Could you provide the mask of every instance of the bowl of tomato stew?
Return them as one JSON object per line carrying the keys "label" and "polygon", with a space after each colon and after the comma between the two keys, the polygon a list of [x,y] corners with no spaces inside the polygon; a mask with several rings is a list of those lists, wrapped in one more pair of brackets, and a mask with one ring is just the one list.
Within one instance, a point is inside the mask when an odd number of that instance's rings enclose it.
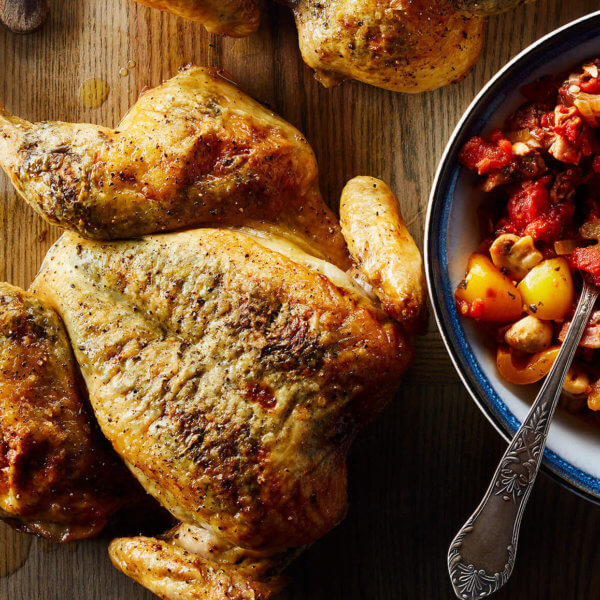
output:
{"label": "bowl of tomato stew", "polygon": [[[426,270],[434,312],[446,346],[462,380],[482,411],[506,438],[514,434],[553,363],[569,325],[581,288],[581,270],[600,285],[600,11],[568,24],[536,42],[508,63],[480,92],[457,125],[442,158],[431,192],[425,239]],[[600,504],[600,305],[591,318],[566,381],[561,404],[550,432],[543,468],[568,488]]]}

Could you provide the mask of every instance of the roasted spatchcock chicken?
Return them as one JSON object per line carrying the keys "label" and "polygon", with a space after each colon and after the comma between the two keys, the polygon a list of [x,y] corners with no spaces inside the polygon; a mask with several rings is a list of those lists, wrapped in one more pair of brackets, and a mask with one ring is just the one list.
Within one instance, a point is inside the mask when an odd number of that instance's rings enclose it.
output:
{"label": "roasted spatchcock chicken", "polygon": [[[420,255],[402,220],[396,200],[384,182],[364,176],[350,180],[341,195],[341,225],[320,197],[315,156],[302,134],[210,69],[188,68],[159,87],[145,92],[117,129],[52,122],[34,124],[0,113],[0,162],[23,198],[48,220],[67,230],[50,250],[29,292],[5,285],[0,290],[0,315],[3,368],[0,374],[0,487],[3,516],[28,522],[57,520],[46,512],[53,499],[61,515],[67,472],[51,469],[58,445],[93,453],[98,440],[87,420],[69,407],[89,402],[101,431],[141,485],[181,523],[163,536],[118,538],[109,547],[114,565],[162,598],[172,600],[267,599],[284,585],[283,568],[305,547],[339,523],[346,513],[346,453],[353,438],[390,400],[413,356],[413,338],[423,324],[424,290]],[[92,492],[77,495],[77,525],[84,526],[86,509],[93,529],[101,519],[94,515],[100,497],[112,498],[112,462],[101,468],[96,459]],[[23,477],[44,493],[45,503],[33,502],[26,514],[11,502]],[[37,445],[33,460],[18,461],[31,436]],[[51,475],[57,484],[55,500],[45,479]],[[57,397],[69,400],[59,410]],[[110,514],[110,501],[99,516]]]}
{"label": "roasted spatchcock chicken", "polygon": [[[354,79],[376,86],[399,92],[413,93],[432,90],[462,79],[477,59],[483,43],[485,16],[504,11],[524,3],[529,0],[281,0],[293,10],[298,30],[300,49],[304,60],[315,72],[318,80],[328,87],[347,79]],[[255,0],[137,0],[144,4],[201,22],[210,32],[238,36],[248,35],[256,30],[259,24],[259,9]]]}

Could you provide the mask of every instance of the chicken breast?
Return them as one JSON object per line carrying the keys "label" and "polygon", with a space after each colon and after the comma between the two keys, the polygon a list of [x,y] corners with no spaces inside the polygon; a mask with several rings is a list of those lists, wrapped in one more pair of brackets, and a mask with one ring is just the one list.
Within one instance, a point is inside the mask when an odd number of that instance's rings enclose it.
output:
{"label": "chicken breast", "polygon": [[388,399],[412,357],[411,344],[397,324],[353,288],[352,280],[342,289],[327,278],[236,231],[205,229],[115,243],[96,243],[68,233],[52,248],[32,289],[60,313],[65,323],[101,429],[147,490],[180,521],[210,528],[232,543],[243,547],[280,549],[304,545],[317,539],[342,519],[346,510],[345,453],[359,426],[371,418]]}

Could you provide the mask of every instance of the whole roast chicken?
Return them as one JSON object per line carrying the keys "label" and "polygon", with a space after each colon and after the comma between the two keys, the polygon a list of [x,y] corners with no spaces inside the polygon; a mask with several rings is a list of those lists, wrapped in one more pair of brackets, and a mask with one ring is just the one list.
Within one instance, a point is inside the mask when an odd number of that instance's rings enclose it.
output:
{"label": "whole roast chicken", "polygon": [[[181,523],[162,536],[119,538],[110,544],[110,557],[116,566],[164,600],[266,599],[284,587],[283,569],[300,552],[342,520],[347,509],[345,457],[352,439],[390,400],[412,358],[414,336],[423,326],[425,299],[420,255],[402,220],[396,200],[384,182],[364,176],[350,180],[341,195],[341,225],[320,197],[315,155],[297,130],[251,99],[214,70],[190,67],[159,87],[145,92],[116,130],[89,125],[26,122],[3,111],[0,120],[0,162],[23,198],[47,219],[67,230],[50,250],[28,293],[8,285],[0,289],[0,320],[5,351],[37,359],[35,339],[50,336],[69,342],[48,347],[60,355],[35,368],[46,385],[76,401],[89,401],[101,431],[138,482]],[[20,428],[8,429],[0,417],[0,493],[11,495],[15,485],[6,466],[6,442],[19,444]],[[7,310],[31,315],[33,338],[7,332]],[[14,369],[0,371],[0,392],[13,393]],[[30,405],[47,403],[42,386],[28,396]],[[22,518],[4,503],[2,517]],[[49,448],[55,448],[54,430],[48,425],[47,434]],[[64,428],[64,448],[70,447],[71,428]],[[42,443],[35,464],[47,464]],[[90,502],[104,492],[99,478]],[[39,422],[63,418],[46,411]],[[35,481],[44,487],[44,470]],[[26,518],[36,520],[34,506]],[[86,444],[99,443],[91,434]]]}
{"label": "whole roast chicken", "polygon": [[[300,48],[304,60],[315,72],[317,79],[327,88],[349,78],[397,92],[414,93],[432,90],[462,79],[478,58],[483,43],[485,16],[505,11],[531,0],[281,0],[292,9],[297,24]],[[137,0],[144,4],[201,22],[211,32],[235,36],[248,35],[257,29],[259,22],[259,9],[255,0],[231,0],[219,2],[215,0]]]}

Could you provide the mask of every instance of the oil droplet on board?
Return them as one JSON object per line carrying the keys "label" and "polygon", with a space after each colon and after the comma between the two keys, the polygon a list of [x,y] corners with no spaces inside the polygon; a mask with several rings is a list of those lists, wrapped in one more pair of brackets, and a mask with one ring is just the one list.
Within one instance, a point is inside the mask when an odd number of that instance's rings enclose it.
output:
{"label": "oil droplet on board", "polygon": [[25,563],[29,555],[32,539],[31,535],[16,532],[7,525],[2,523],[0,526],[0,577],[5,577],[19,570]]}
{"label": "oil droplet on board", "polygon": [[106,100],[110,91],[110,86],[106,81],[96,78],[91,78],[86,80],[81,84],[79,92],[81,100],[87,108],[99,108]]}
{"label": "oil droplet on board", "polygon": [[129,60],[126,66],[122,68],[119,70],[119,74],[121,77],[125,77],[129,74],[129,70],[134,69],[136,66],[136,62],[133,60]]}

